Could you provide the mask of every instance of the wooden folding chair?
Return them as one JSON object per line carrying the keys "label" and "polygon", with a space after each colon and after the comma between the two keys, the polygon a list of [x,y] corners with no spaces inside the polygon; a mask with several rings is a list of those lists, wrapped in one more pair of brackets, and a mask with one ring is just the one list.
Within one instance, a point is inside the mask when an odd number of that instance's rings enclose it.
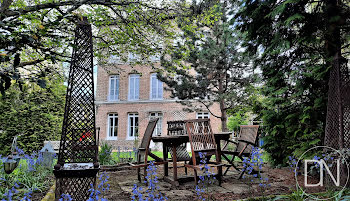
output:
{"label": "wooden folding chair", "polygon": [[[240,158],[243,162],[243,157],[250,157],[252,153],[252,146],[257,147],[258,145],[258,131],[259,125],[241,125],[240,128],[240,132],[239,137],[237,142],[231,140],[227,140],[226,143],[221,151],[221,154],[223,158],[229,162],[229,164],[227,168],[224,173],[225,176],[230,167],[234,167],[237,170],[242,172],[239,177],[239,179],[243,177],[244,171],[243,171],[234,165],[235,156],[236,157]],[[236,146],[234,150],[232,151],[227,149],[227,147],[231,144],[235,144]],[[231,155],[232,157],[233,158],[229,159],[228,155]]]}
{"label": "wooden folding chair", "polygon": [[218,154],[217,147],[215,140],[214,135],[211,128],[209,119],[196,119],[192,120],[186,120],[186,129],[188,134],[191,147],[192,155],[192,164],[186,164],[185,166],[194,170],[195,183],[197,184],[198,179],[197,178],[197,170],[202,169],[198,161],[199,156],[199,152],[205,153],[210,156],[215,154],[216,161],[212,163],[209,161],[207,163],[209,167],[216,167],[218,172],[217,177],[219,181],[219,185],[221,185],[222,169],[222,164],[220,163],[220,159]]}
{"label": "wooden folding chair", "polygon": [[[167,131],[167,135],[187,135],[185,128],[185,121],[167,121],[168,126]],[[176,153],[177,161],[184,161],[184,162],[186,165],[187,161],[191,161],[191,157],[187,151],[186,144],[187,143],[184,143],[176,147]],[[172,149],[169,149],[169,152],[172,158],[174,157]],[[185,173],[187,176],[187,167],[185,166]]]}
{"label": "wooden folding chair", "polygon": [[156,126],[158,119],[159,118],[155,118],[150,120],[147,127],[143,137],[140,145],[137,151],[137,164],[130,164],[133,168],[137,168],[138,180],[141,181],[141,177],[140,170],[141,167],[144,167],[144,180],[146,180],[145,178],[147,174],[146,171],[148,165],[151,165],[148,161],[148,156],[149,156],[155,160],[154,166],[155,165],[160,165],[168,162],[166,161],[165,161],[154,154],[150,152],[150,144],[152,136],[152,134]]}

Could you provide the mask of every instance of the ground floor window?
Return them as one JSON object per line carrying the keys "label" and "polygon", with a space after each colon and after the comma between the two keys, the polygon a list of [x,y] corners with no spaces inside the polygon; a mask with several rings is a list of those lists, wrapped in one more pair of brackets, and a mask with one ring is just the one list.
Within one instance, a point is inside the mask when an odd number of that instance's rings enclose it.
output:
{"label": "ground floor window", "polygon": [[153,132],[153,136],[160,136],[162,133],[162,124],[163,114],[160,112],[151,112],[150,115],[150,119],[155,118],[159,118],[159,119],[155,128]]}
{"label": "ground floor window", "polygon": [[210,115],[209,117],[209,112],[197,112],[196,114],[196,118],[199,119],[209,119]]}
{"label": "ground floor window", "polygon": [[116,139],[118,135],[118,114],[108,114],[108,135],[107,139],[113,140],[111,139]]}
{"label": "ground floor window", "polygon": [[136,138],[134,137],[138,137],[138,130],[139,120],[138,113],[129,113],[128,116],[128,137],[126,138],[131,139],[132,139],[132,140]]}

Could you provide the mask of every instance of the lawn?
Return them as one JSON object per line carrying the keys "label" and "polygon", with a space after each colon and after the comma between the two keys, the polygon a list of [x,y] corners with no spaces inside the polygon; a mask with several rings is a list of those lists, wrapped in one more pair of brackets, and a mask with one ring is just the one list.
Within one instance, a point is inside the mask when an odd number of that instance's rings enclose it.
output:
{"label": "lawn", "polygon": [[[112,159],[117,163],[119,163],[123,162],[123,158],[132,158],[134,162],[135,160],[135,153],[133,152],[121,152],[115,151],[110,155],[112,155]],[[270,157],[268,153],[264,152],[263,151],[262,158],[264,162],[268,162]],[[161,151],[152,151],[152,153],[161,158],[163,158],[163,152]],[[234,161],[241,162],[241,161],[237,156]],[[148,160],[155,160],[149,156],[148,155]],[[169,152],[168,154],[168,158],[171,158],[171,156]],[[192,154],[193,153],[189,152],[189,155],[192,156]],[[228,156],[229,159],[233,158],[231,157],[233,156]],[[215,159],[215,156],[213,156],[212,159]]]}

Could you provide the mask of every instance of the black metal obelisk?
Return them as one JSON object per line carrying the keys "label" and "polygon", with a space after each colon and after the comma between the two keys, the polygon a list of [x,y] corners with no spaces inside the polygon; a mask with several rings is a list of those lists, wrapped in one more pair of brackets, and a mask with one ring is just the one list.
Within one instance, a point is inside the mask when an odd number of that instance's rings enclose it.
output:
{"label": "black metal obelisk", "polygon": [[87,200],[89,196],[89,190],[91,184],[95,185],[96,175],[99,169],[99,164],[97,160],[98,152],[97,139],[95,123],[94,95],[93,74],[93,53],[91,25],[88,23],[86,18],[78,21],[75,33],[75,38],[71,62],[66,99],[65,111],[57,165],[55,165],[54,172],[56,179],[56,200],[58,200],[62,194],[69,194],[75,200],[80,201]]}
{"label": "black metal obelisk", "polygon": [[[347,60],[338,53],[334,58],[332,67],[330,71],[329,89],[328,94],[327,115],[325,133],[324,145],[335,149],[340,150],[346,148],[350,148],[350,78],[349,69],[347,65]],[[348,172],[346,164],[342,164],[340,169],[341,181],[341,185],[344,185],[346,182]],[[336,166],[335,166],[330,169],[336,176]],[[347,186],[350,186],[348,182]]]}

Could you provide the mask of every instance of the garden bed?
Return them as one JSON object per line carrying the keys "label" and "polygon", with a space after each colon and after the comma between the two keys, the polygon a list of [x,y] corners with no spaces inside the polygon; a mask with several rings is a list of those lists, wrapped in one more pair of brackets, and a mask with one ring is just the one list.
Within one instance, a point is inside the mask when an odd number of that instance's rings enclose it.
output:
{"label": "garden bed", "polygon": [[[245,199],[255,197],[257,198],[254,200],[259,200],[261,196],[270,196],[293,193],[296,189],[294,174],[288,168],[274,169],[263,167],[264,176],[268,177],[270,186],[263,191],[259,190],[259,182],[256,178],[252,182],[248,181],[248,178],[239,180],[236,178],[240,172],[229,170],[228,175],[224,176],[222,185],[220,187],[216,184],[210,186],[209,189],[210,194],[214,200],[230,200]],[[130,200],[133,193],[132,192],[135,183],[139,186],[146,187],[146,185],[138,182],[137,177],[136,170],[132,169],[126,169],[113,172],[108,172],[110,179],[109,184],[111,185],[109,190],[106,194],[106,198],[109,200]],[[190,182],[182,183],[180,186],[176,187],[164,181],[163,179],[159,179],[160,192],[167,196],[169,200],[195,200],[197,197],[194,182]],[[163,173],[163,167],[158,166],[157,175],[162,178]],[[184,168],[180,168],[178,172],[180,176],[185,176]],[[193,170],[188,170],[189,175],[193,175]],[[323,189],[318,189],[320,193]]]}

